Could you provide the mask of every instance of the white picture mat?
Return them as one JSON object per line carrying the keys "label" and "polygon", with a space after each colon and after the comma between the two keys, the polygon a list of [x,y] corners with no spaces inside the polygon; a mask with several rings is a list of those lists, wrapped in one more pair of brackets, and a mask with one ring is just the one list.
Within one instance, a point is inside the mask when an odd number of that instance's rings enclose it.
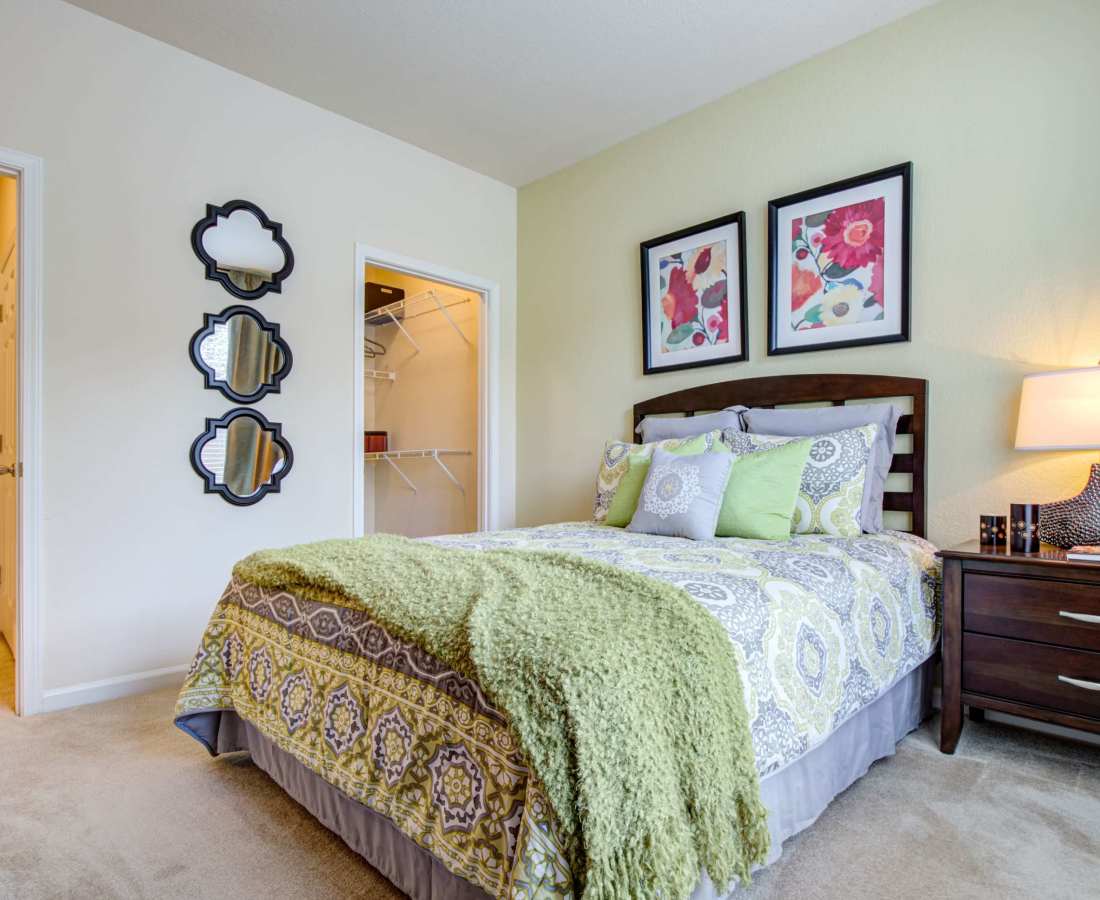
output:
{"label": "white picture mat", "polygon": [[[775,239],[778,257],[776,277],[775,344],[777,348],[817,346],[836,342],[898,335],[902,330],[902,292],[903,177],[899,175],[777,209]],[[873,322],[862,322],[796,331],[792,327],[789,304],[791,295],[790,253],[789,249],[792,220],[875,199],[885,198],[884,241],[884,319]]]}
{"label": "white picture mat", "polygon": [[[740,257],[738,223],[729,223],[648,249],[647,313],[649,317],[649,368],[660,368],[740,355],[743,351],[741,344],[741,314],[740,273],[743,262]],[[729,342],[701,347],[691,346],[684,350],[661,353],[661,320],[660,258],[704,245],[721,242],[726,244],[726,264],[728,327]]]}

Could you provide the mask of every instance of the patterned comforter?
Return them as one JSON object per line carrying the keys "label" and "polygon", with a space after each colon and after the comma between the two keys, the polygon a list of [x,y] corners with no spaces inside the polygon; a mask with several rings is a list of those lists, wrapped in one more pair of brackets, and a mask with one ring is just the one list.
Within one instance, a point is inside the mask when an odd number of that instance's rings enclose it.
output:
{"label": "patterned comforter", "polygon": [[[360,609],[323,603],[231,582],[213,614],[176,708],[181,725],[194,713],[231,709],[340,791],[388,817],[408,837],[454,872],[499,898],[570,897],[574,891],[551,809],[502,715],[475,684],[387,632]],[[840,724],[881,695],[932,654],[938,635],[939,571],[932,544],[896,531],[850,538],[800,534],[780,543],[724,538],[698,542],[632,533],[591,523],[565,524],[429,539],[448,547],[554,549],[593,558],[679,585],[715,615],[729,634],[740,668],[760,776],[773,774],[825,740]]]}
{"label": "patterned comforter", "polygon": [[618,528],[582,523],[431,539],[444,545],[486,549],[504,547],[568,551],[677,584],[713,613],[728,633],[740,663],[758,768],[761,778],[775,772],[825,740],[843,722],[870,703],[931,655],[938,639],[940,571],[933,544],[905,533],[892,532],[849,538],[799,534],[782,543],[730,538],[698,541],[630,533]]}

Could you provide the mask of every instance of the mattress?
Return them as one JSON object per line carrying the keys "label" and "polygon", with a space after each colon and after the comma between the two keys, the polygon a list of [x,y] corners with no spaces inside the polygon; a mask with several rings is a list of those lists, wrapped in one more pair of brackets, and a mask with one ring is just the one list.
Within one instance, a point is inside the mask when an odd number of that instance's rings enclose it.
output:
{"label": "mattress", "polygon": [[[280,760],[292,760],[371,818],[381,822],[435,862],[434,884],[454,875],[492,897],[572,896],[574,888],[552,810],[503,717],[475,683],[389,633],[364,612],[231,582],[211,619],[177,706],[177,723],[214,752],[265,743]],[[699,542],[634,534],[590,523],[566,524],[430,539],[442,545],[470,548],[509,547],[573,552],[676,584],[712,612],[728,633],[740,667],[762,787],[810,755],[821,756],[827,738],[893,703],[932,652],[938,636],[938,569],[930,543],[895,532],[846,539],[804,534],[779,543],[724,538]],[[890,728],[911,727],[911,713]]]}

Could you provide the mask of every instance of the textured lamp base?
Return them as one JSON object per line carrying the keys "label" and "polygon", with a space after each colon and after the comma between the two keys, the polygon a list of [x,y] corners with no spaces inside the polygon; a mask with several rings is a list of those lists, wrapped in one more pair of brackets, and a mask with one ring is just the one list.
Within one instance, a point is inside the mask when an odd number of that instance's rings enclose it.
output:
{"label": "textured lamp base", "polygon": [[1100,544],[1100,464],[1092,464],[1088,483],[1076,497],[1041,506],[1039,529],[1040,540],[1064,548],[1080,544]]}

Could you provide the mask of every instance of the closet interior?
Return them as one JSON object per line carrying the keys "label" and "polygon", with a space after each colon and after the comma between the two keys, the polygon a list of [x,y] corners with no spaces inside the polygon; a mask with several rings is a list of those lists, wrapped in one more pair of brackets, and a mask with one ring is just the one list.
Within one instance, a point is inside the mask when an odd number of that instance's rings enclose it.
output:
{"label": "closet interior", "polygon": [[479,522],[479,354],[478,349],[481,296],[475,292],[369,264],[364,271],[365,318],[364,339],[364,524],[366,533],[393,533],[414,537],[475,531]]}

